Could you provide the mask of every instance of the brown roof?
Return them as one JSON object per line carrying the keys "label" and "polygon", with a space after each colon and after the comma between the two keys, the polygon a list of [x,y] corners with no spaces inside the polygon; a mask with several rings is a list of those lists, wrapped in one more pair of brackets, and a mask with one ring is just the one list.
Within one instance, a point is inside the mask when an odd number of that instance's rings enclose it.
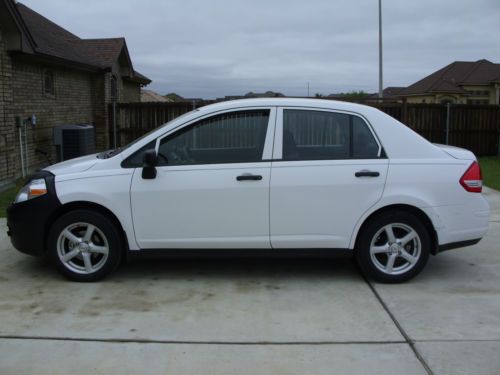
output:
{"label": "brown roof", "polygon": [[401,92],[401,95],[416,95],[428,93],[446,92],[447,93],[460,93],[465,94],[468,92],[460,86],[476,84],[481,85],[488,84],[499,79],[500,75],[500,64],[496,64],[486,60],[479,60],[475,62],[458,61],[452,63],[409,86]]}
{"label": "brown roof", "polygon": [[151,90],[149,90],[141,89],[141,102],[172,102],[172,100],[161,95]]}
{"label": "brown roof", "polygon": [[123,52],[131,69],[130,78],[145,84],[152,82],[148,78],[133,70],[125,40],[124,38],[90,39],[82,39],[63,28],[21,3],[17,3],[16,8],[28,31],[35,44],[33,48],[36,53],[100,69],[109,69],[118,59]]}

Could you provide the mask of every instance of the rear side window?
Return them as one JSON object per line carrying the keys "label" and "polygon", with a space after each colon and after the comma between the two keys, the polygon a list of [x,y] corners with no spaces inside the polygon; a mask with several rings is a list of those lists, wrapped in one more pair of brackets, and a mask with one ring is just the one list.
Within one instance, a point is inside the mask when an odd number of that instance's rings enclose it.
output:
{"label": "rear side window", "polygon": [[360,118],[356,116],[340,113],[321,111],[297,110],[284,110],[283,123],[283,160],[325,160],[348,159],[369,159],[378,157],[379,147],[367,124]]}
{"label": "rear side window", "polygon": [[252,110],[248,111],[232,112],[214,116],[200,121],[173,134],[161,140],[158,152],[160,165],[183,165],[229,163],[240,163],[261,161],[269,118],[270,110]]}

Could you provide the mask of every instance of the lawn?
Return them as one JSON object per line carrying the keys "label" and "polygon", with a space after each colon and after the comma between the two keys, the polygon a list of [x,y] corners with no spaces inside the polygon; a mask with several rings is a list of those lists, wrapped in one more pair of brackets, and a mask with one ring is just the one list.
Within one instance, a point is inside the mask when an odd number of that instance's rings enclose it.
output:
{"label": "lawn", "polygon": [[0,217],[5,217],[6,215],[6,209],[13,201],[17,193],[23,185],[24,179],[20,179],[16,182],[16,186],[13,187],[0,193]]}
{"label": "lawn", "polygon": [[493,156],[491,157],[480,157],[479,160],[482,171],[483,181],[485,185],[489,187],[500,191],[500,156]]}

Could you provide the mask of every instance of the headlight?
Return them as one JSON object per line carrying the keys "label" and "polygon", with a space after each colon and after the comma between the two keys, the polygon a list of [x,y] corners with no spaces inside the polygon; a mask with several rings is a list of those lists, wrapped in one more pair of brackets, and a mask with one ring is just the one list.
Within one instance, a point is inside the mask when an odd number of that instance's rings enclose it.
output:
{"label": "headlight", "polygon": [[14,202],[17,203],[29,200],[36,197],[41,196],[47,193],[47,191],[45,179],[34,179],[22,188],[17,195]]}

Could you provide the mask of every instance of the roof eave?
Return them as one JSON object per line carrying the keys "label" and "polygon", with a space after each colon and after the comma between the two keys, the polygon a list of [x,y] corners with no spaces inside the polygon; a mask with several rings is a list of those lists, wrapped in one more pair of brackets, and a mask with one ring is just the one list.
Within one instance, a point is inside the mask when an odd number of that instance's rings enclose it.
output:
{"label": "roof eave", "polygon": [[93,72],[101,72],[104,70],[100,67],[96,66],[65,59],[50,55],[37,52],[31,53],[13,51],[12,54],[19,56],[23,58],[28,58],[28,59],[60,66],[70,67],[81,70]]}

